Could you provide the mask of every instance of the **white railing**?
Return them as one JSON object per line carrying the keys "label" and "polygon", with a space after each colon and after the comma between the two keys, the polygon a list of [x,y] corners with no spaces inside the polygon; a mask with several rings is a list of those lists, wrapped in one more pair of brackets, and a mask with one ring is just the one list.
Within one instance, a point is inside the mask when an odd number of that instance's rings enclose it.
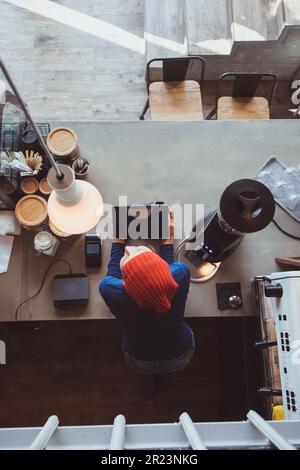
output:
{"label": "white railing", "polygon": [[204,444],[202,439],[195,425],[190,417],[187,413],[182,413],[179,419],[185,433],[192,449],[195,450],[207,450],[207,448]]}
{"label": "white railing", "polygon": [[277,421],[267,422],[254,411],[249,411],[247,421],[237,422],[222,422],[194,423],[186,412],[181,415],[178,423],[168,424],[150,424],[130,425],[126,424],[125,418],[122,414],[115,418],[113,425],[93,426],[61,427],[56,416],[51,416],[42,428],[14,428],[0,429],[0,449],[19,449],[74,450],[84,449],[97,450],[145,450],[158,449],[162,450],[191,449],[195,450],[218,449],[263,449],[276,448],[282,450],[292,450],[300,448],[300,421]]}
{"label": "white railing", "polygon": [[52,436],[58,427],[59,421],[57,416],[51,416],[49,418],[32,443],[30,447],[30,450],[44,450]]}
{"label": "white railing", "polygon": [[115,418],[114,422],[111,437],[110,450],[120,450],[124,449],[126,423],[125,418],[123,415],[119,415]]}
{"label": "white railing", "polygon": [[249,411],[247,418],[275,447],[280,450],[296,450],[295,446],[291,444],[277,431],[267,422],[258,414],[254,411]]}

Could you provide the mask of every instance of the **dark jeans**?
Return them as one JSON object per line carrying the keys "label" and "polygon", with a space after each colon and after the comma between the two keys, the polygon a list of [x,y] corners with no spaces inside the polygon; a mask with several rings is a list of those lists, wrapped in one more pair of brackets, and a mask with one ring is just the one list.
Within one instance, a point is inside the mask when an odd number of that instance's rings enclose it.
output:
{"label": "dark jeans", "polygon": [[153,361],[147,361],[139,360],[135,358],[125,351],[123,343],[122,344],[122,349],[125,360],[129,366],[138,372],[142,374],[150,374],[173,373],[179,371],[185,368],[188,364],[192,358],[194,353],[195,347],[195,340],[193,335],[192,339],[193,341],[191,347],[179,357],[173,359]]}

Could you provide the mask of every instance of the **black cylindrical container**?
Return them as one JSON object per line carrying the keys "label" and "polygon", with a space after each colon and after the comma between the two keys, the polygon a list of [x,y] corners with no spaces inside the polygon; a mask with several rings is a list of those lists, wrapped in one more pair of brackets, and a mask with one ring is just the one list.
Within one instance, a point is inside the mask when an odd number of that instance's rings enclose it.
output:
{"label": "black cylindrical container", "polygon": [[228,233],[240,235],[257,232],[265,228],[272,221],[275,211],[275,202],[272,194],[266,186],[259,182],[253,179],[241,179],[228,186],[221,197],[218,213],[219,221],[223,229]]}

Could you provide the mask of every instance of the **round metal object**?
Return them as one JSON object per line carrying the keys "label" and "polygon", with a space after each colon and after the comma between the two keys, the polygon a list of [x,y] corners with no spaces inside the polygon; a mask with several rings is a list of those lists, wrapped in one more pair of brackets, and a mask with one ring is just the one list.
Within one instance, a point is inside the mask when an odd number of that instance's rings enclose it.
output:
{"label": "round metal object", "polygon": [[242,301],[241,297],[234,295],[232,296],[230,296],[228,300],[230,306],[235,309],[240,307],[242,305]]}

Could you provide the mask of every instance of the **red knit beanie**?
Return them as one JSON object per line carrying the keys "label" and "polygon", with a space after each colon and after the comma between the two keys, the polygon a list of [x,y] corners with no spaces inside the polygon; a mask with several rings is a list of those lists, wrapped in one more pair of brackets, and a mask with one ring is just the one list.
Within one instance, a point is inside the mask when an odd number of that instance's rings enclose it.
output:
{"label": "red knit beanie", "polygon": [[169,264],[158,255],[152,252],[143,252],[130,260],[123,266],[122,270],[124,281],[124,287],[129,296],[134,299],[141,309],[149,309],[153,308],[158,313],[163,313],[171,309],[171,302],[179,286],[175,281],[170,271]]}

